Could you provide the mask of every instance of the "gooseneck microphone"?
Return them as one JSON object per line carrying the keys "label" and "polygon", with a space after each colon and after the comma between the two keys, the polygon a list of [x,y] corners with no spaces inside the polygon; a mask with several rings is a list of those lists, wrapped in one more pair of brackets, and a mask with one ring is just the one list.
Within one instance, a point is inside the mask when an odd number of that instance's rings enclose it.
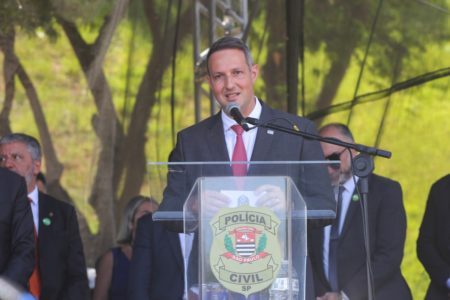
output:
{"label": "gooseneck microphone", "polygon": [[250,129],[246,120],[243,116],[239,109],[240,107],[237,103],[233,102],[231,102],[225,107],[224,111],[229,115],[246,131],[247,131]]}

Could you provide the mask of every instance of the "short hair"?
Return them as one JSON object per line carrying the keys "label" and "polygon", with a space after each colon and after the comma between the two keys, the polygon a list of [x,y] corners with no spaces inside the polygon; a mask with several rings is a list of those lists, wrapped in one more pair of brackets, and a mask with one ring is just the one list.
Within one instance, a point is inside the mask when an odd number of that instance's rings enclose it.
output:
{"label": "short hair", "polygon": [[342,135],[348,138],[353,142],[354,142],[354,138],[353,135],[348,126],[342,123],[337,123],[330,123],[323,126],[319,129],[319,133],[325,130],[330,128],[334,128],[338,130]]}
{"label": "short hair", "polygon": [[130,199],[124,210],[121,221],[119,230],[116,241],[119,244],[130,244],[132,241],[132,232],[129,226],[130,223],[132,223],[138,209],[140,205],[146,202],[152,203],[158,207],[159,205],[154,198],[139,195]]}
{"label": "short hair", "polygon": [[19,142],[25,144],[32,157],[33,161],[40,160],[42,156],[40,142],[39,144],[38,140],[31,136],[23,133],[13,133],[3,136],[0,140],[0,145],[2,145],[14,143]]}
{"label": "short hair", "polygon": [[241,39],[234,37],[229,36],[225,36],[215,41],[211,46],[208,52],[206,60],[207,69],[208,75],[209,73],[209,61],[210,57],[212,54],[221,50],[230,49],[236,49],[240,50],[244,53],[247,64],[250,68],[253,64],[253,60],[250,51],[248,47]]}

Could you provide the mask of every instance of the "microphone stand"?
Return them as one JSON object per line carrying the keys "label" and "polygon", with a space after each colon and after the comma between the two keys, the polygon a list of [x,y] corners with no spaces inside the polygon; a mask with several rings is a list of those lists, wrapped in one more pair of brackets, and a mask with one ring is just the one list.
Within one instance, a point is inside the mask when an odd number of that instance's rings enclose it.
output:
{"label": "microphone stand", "polygon": [[295,124],[290,128],[278,125],[270,122],[264,123],[254,118],[246,118],[245,121],[250,124],[255,126],[274,130],[294,135],[303,137],[307,139],[340,146],[360,152],[360,154],[353,158],[351,163],[353,172],[353,174],[360,178],[360,193],[362,198],[363,216],[363,227],[365,239],[366,259],[367,280],[368,290],[368,300],[374,300],[373,278],[371,262],[370,243],[369,232],[367,198],[368,200],[368,178],[374,169],[374,165],[372,156],[378,156],[386,158],[390,158],[392,154],[391,152],[360,144],[352,143],[348,143],[335,138],[329,138],[305,132],[300,131]]}

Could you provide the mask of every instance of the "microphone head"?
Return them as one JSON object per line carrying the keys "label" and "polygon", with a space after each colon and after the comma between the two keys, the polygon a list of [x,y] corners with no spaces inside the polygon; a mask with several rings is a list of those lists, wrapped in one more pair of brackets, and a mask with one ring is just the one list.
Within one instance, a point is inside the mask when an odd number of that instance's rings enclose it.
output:
{"label": "microphone head", "polygon": [[231,111],[235,108],[239,110],[240,106],[240,105],[235,102],[232,102],[228,103],[224,109],[224,110],[227,115],[231,115]]}

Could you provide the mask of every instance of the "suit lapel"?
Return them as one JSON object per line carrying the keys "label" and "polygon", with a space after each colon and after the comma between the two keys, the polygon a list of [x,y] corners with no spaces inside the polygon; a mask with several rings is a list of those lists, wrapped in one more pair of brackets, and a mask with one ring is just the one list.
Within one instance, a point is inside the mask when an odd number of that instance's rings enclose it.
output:
{"label": "suit lapel", "polygon": [[[275,133],[277,132],[269,131],[273,134],[268,134],[269,130],[265,128],[258,128],[258,130],[255,142],[254,149],[252,154],[251,161],[264,161],[269,160],[269,154]],[[259,121],[263,123],[273,119],[273,115],[272,110],[261,102],[262,108],[261,115]]]}
{"label": "suit lapel", "polygon": [[[211,161],[220,161],[227,162],[231,160],[228,154],[223,127],[221,116],[219,111],[214,117],[212,121],[210,126],[207,131],[207,136],[205,140],[207,144],[210,155]],[[214,170],[213,173],[217,174],[221,174],[231,176],[232,172],[231,168],[228,164],[226,165],[222,165],[214,166]]]}
{"label": "suit lapel", "polygon": [[38,234],[39,247],[40,253],[42,253],[42,249],[45,242],[47,240],[48,234],[49,225],[44,225],[42,220],[45,218],[48,218],[50,211],[49,212],[50,208],[49,209],[48,203],[45,198],[45,194],[39,193],[39,205],[39,214],[38,221],[39,225]]}
{"label": "suit lapel", "polygon": [[177,263],[182,270],[184,268],[183,261],[182,253],[179,236],[177,233],[168,232],[168,238],[171,249],[175,257]]}
{"label": "suit lapel", "polygon": [[226,146],[223,125],[221,118],[220,112],[215,115],[210,127],[208,129],[207,135],[209,136],[205,139],[212,157],[217,161],[229,161],[230,159],[228,156],[227,148]]}
{"label": "suit lapel", "polygon": [[360,204],[358,199],[358,201],[353,201],[354,197],[358,197],[359,200],[359,197],[356,188],[355,188],[350,199],[349,208],[348,206],[347,214],[346,214],[341,234],[342,238],[345,235],[352,223],[352,221],[357,213],[360,209]]}

